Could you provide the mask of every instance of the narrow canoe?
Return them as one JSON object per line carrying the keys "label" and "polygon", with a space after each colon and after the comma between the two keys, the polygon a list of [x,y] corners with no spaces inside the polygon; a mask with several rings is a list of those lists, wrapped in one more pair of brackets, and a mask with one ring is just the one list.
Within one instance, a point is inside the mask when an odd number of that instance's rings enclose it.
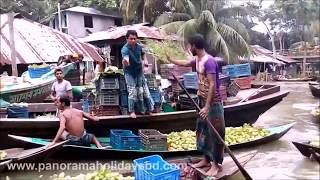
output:
{"label": "narrow canoe", "polygon": [[311,92],[314,97],[320,98],[320,83],[312,82],[313,83],[309,83],[309,88]]}
{"label": "narrow canoe", "polygon": [[[167,157],[171,156],[175,156],[195,154],[200,154],[200,152],[196,150],[171,151],[156,151],[134,150],[107,149],[98,149],[93,145],[89,147],[70,145],[63,145],[63,147],[57,154],[65,155],[70,159],[70,155],[76,157],[85,157],[83,156],[92,157],[110,158],[121,157],[143,157],[148,155],[157,154]],[[270,128],[267,129],[272,133],[265,137],[261,138],[251,141],[243,143],[235,144],[228,146],[232,149],[236,149],[255,146],[274,141],[280,138],[285,134],[293,127],[294,123],[284,125]],[[34,146],[40,146],[47,145],[50,141],[50,140],[39,138],[25,137],[23,136],[9,135],[9,137],[20,142],[28,143]],[[99,141],[106,146],[110,145],[110,138],[106,138],[100,137]]]}
{"label": "narrow canoe", "polygon": [[0,160],[0,172],[4,170],[9,163],[20,162],[29,162],[40,161],[50,156],[61,148],[64,147],[62,146],[68,142],[66,141],[62,141],[62,142],[55,144],[55,145],[48,148],[44,146],[42,146],[35,148],[30,149],[16,148],[6,149],[4,150],[7,154],[4,159]]}
{"label": "narrow canoe", "polygon": [[276,81],[289,82],[304,82],[313,80],[315,78],[293,78],[289,79],[285,78],[283,79],[275,78]]}
{"label": "narrow canoe", "polygon": [[294,141],[292,142],[295,146],[300,152],[300,153],[306,157],[310,158],[313,154],[313,156],[318,163],[320,164],[320,147],[315,147],[317,146],[310,145],[310,141],[302,142],[296,142]]}

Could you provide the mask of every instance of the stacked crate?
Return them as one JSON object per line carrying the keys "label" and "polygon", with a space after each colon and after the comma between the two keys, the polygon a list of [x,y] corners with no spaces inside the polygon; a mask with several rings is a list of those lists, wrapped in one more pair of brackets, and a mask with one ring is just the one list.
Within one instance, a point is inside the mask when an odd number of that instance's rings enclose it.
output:
{"label": "stacked crate", "polygon": [[252,77],[250,77],[251,75],[251,68],[249,63],[245,63],[247,64],[242,64],[228,65],[222,68],[223,75],[224,74],[229,75],[231,79],[237,83],[239,85],[240,89],[247,89],[251,88]]}
{"label": "stacked crate", "polygon": [[161,133],[157,130],[153,129],[140,129],[139,131],[139,135],[141,138],[141,144],[144,150],[151,151],[166,151],[168,150],[167,137],[167,136]]}
{"label": "stacked crate", "polygon": [[[192,67],[186,67],[175,65],[174,65],[172,73],[173,74],[178,78],[183,78],[184,74],[192,72]],[[172,79],[174,79],[173,77],[172,75]]]}
{"label": "stacked crate", "polygon": [[197,72],[192,72],[184,74],[184,86],[186,89],[190,89],[197,90],[199,89],[198,84],[198,79]]}
{"label": "stacked crate", "polygon": [[178,78],[182,78],[185,73],[188,73],[192,71],[192,67],[186,67],[170,64],[164,64],[160,65],[160,72],[161,76],[165,79],[169,79],[173,80],[174,79],[172,75],[173,74]]}
{"label": "stacked crate", "polygon": [[110,143],[112,147],[116,149],[127,150],[139,150],[141,147],[141,137],[134,134],[129,130],[115,129],[111,129],[110,132]]}
{"label": "stacked crate", "polygon": [[102,74],[96,83],[96,88],[97,93],[96,100],[96,106],[93,106],[92,111],[96,111],[93,113],[97,116],[110,116],[119,115],[120,113],[120,98],[119,87],[120,89],[119,83],[119,79],[117,75],[106,74]]}
{"label": "stacked crate", "polygon": [[[183,110],[192,110],[196,109],[196,108],[193,103],[186,94],[181,95],[179,97],[179,101],[180,109]],[[190,94],[190,95],[195,102],[197,102],[198,96],[195,94]]]}
{"label": "stacked crate", "polygon": [[169,77],[173,76],[170,74],[172,73],[174,69],[174,65],[172,64],[161,64],[160,67],[160,74],[162,78],[167,79],[172,79]]}

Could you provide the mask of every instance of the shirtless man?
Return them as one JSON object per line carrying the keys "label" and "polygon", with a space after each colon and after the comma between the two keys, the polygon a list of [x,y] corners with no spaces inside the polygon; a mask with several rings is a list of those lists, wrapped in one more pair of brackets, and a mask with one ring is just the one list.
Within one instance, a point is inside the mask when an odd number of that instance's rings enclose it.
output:
{"label": "shirtless man", "polygon": [[58,131],[53,141],[47,146],[49,147],[55,144],[59,141],[59,139],[65,140],[69,140],[69,143],[75,145],[88,146],[92,143],[93,143],[99,148],[103,148],[102,146],[95,136],[92,134],[87,133],[84,128],[84,122],[83,117],[87,118],[89,120],[95,121],[99,121],[99,119],[95,117],[93,117],[86,113],[80,110],[76,109],[70,107],[70,100],[68,96],[62,96],[58,98],[57,103],[58,109],[62,111],[59,114],[60,126]]}

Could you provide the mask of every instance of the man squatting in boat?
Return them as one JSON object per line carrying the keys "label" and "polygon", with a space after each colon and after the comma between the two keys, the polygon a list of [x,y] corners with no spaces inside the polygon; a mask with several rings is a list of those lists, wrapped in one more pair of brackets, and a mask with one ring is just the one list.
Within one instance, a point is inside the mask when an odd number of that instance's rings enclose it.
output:
{"label": "man squatting in boat", "polygon": [[202,108],[199,113],[200,117],[197,119],[196,132],[198,150],[203,151],[203,159],[199,162],[193,165],[193,166],[198,168],[206,166],[212,166],[206,173],[209,176],[215,176],[221,169],[221,165],[223,161],[224,144],[218,139],[208,123],[204,120],[207,118],[219,133],[224,140],[225,134],[225,130],[224,111],[220,96],[219,88],[220,84],[219,77],[219,68],[215,58],[208,54],[205,49],[205,40],[202,35],[196,34],[188,39],[189,53],[195,56],[191,61],[179,60],[173,60],[167,53],[167,59],[174,64],[182,66],[191,66],[196,69],[199,83],[198,98],[200,108]]}
{"label": "man squatting in boat", "polygon": [[60,125],[56,135],[52,142],[47,146],[49,147],[57,143],[60,139],[65,140],[69,140],[69,144],[81,146],[90,146],[92,142],[93,143],[98,147],[96,148],[104,148],[93,134],[88,134],[84,128],[84,122],[83,117],[87,118],[88,120],[95,121],[99,121],[98,117],[93,117],[89,115],[89,114],[77,109],[73,108],[70,107],[70,100],[68,96],[63,95],[57,98],[57,106],[60,111],[61,109],[61,111],[58,115],[60,121]]}
{"label": "man squatting in boat", "polygon": [[143,67],[142,58],[146,60],[142,45],[138,43],[138,36],[136,30],[128,30],[126,35],[127,43],[123,47],[121,51],[122,56],[123,60],[122,61],[124,68],[124,73],[127,86],[128,94],[128,111],[131,118],[136,118],[136,112],[142,113],[146,114],[151,115],[151,113],[154,109],[154,103],[149,91],[145,78],[142,65]]}

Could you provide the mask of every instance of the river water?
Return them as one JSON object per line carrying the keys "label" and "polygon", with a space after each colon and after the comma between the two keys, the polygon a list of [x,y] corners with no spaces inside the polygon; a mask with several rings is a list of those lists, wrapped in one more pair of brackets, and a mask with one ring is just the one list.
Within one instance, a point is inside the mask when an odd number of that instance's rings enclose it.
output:
{"label": "river water", "polygon": [[[277,180],[281,179],[285,180],[294,179],[320,179],[320,167],[318,163],[310,160],[301,155],[291,142],[294,141],[315,140],[320,138],[319,128],[319,124],[311,120],[312,118],[310,111],[319,104],[319,99],[314,98],[308,88],[308,83],[279,83],[282,90],[287,90],[291,93],[279,103],[262,115],[256,123],[259,126],[270,127],[287,123],[296,122],[293,128],[279,140],[274,142],[251,148],[233,151],[236,154],[242,153],[247,151],[256,150],[259,152],[245,167],[249,174],[255,179],[273,179]],[[6,175],[13,179],[46,179],[50,176],[61,171],[44,171],[39,173],[38,171],[15,171],[13,172],[5,172],[0,175],[0,179],[6,179]],[[86,173],[83,171],[65,171],[66,174],[71,175],[75,175],[81,173]],[[243,179],[240,173],[239,173],[229,179],[235,180]],[[74,162],[89,162],[93,163],[97,160],[83,161],[78,160]],[[102,164],[108,161],[100,161]],[[127,160],[124,162],[132,162]],[[69,161],[62,161],[63,162],[71,162]]]}

